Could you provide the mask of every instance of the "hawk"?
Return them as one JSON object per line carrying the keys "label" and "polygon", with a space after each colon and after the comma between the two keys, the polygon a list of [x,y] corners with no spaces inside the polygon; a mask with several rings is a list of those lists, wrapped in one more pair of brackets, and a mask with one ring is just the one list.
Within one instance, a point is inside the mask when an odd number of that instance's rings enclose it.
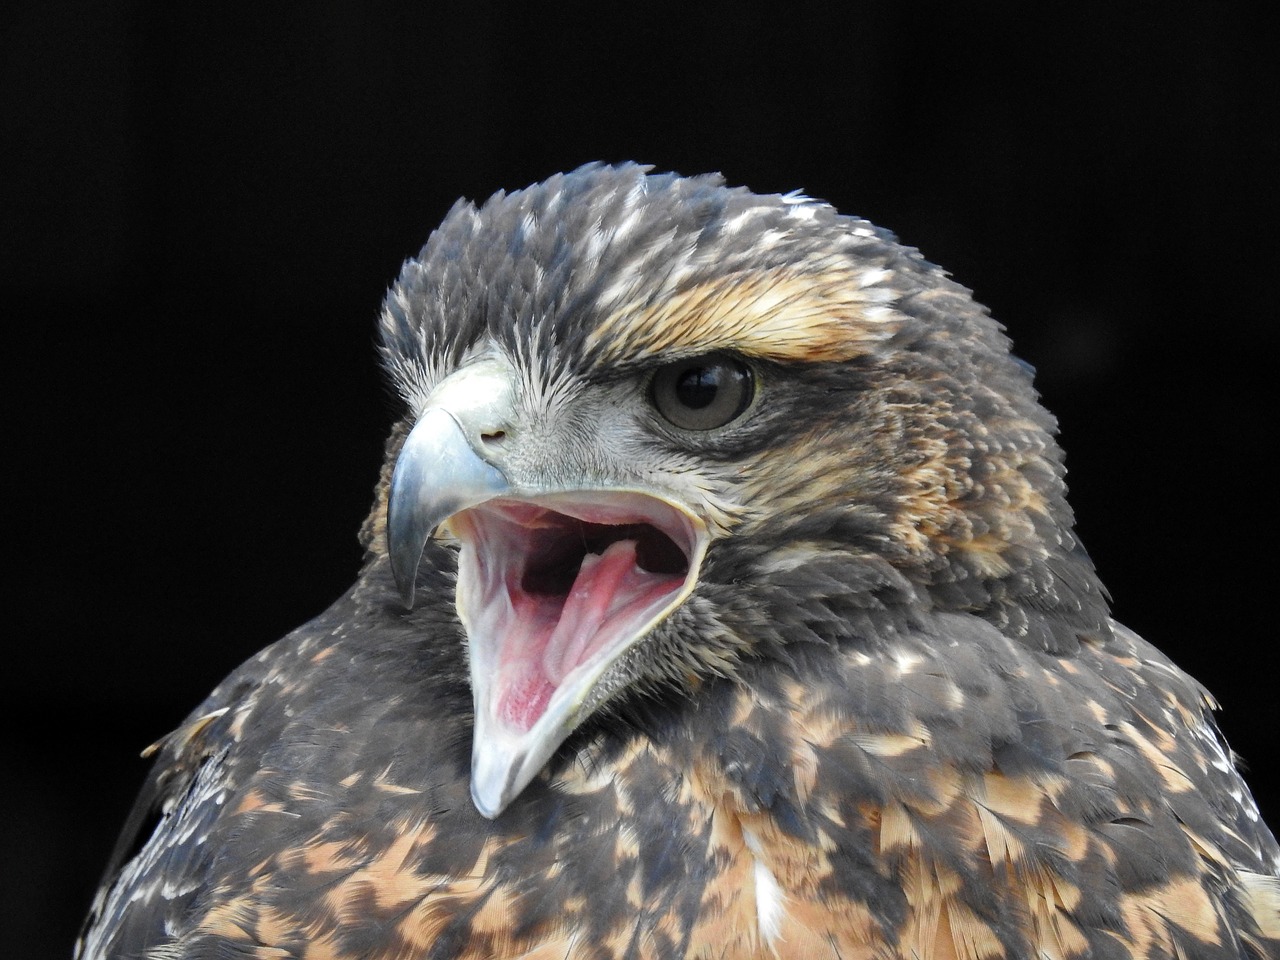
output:
{"label": "hawk", "polygon": [[1055,427],[1000,327],[962,286],[885,231],[799,194],[760,196],[710,175],[685,178],[630,165],[592,165],[477,205],[459,201],[388,292],[380,318],[380,355],[403,404],[362,536],[368,555],[355,585],[326,612],[240,666],[153,752],[157,759],[78,943],[83,960],[792,957],[897,960],[1280,958],[1280,854],[1214,722],[1212,697],[1152,646],[1109,617],[1107,596],[1074,532]]}

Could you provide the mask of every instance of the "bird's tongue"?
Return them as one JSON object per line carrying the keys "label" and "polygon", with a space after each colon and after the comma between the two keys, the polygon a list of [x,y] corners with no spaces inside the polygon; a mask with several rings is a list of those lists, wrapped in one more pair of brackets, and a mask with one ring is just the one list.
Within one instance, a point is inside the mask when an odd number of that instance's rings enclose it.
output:
{"label": "bird's tongue", "polygon": [[555,628],[547,643],[542,665],[549,680],[558,685],[571,670],[586,660],[600,644],[592,642],[603,638],[602,626],[606,618],[627,600],[627,592],[628,576],[632,582],[640,572],[636,564],[637,544],[631,540],[621,540],[610,545],[602,555],[589,554],[585,556]]}
{"label": "bird's tongue", "polygon": [[613,640],[630,633],[626,627],[646,612],[653,600],[679,588],[683,578],[654,575],[637,566],[637,541],[625,539],[612,542],[601,555],[587,553],[561,607],[559,597],[555,602],[517,590],[511,594],[517,624],[528,625],[507,635],[500,651],[495,713],[507,726],[521,732],[528,730],[544,712],[555,690],[573,670],[587,662]]}

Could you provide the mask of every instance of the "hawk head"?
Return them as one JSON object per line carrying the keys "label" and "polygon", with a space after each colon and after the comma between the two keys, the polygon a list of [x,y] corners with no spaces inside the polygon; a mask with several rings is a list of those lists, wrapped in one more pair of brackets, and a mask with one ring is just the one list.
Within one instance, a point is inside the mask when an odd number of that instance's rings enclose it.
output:
{"label": "hawk head", "polygon": [[395,434],[373,523],[372,563],[388,563],[407,606],[436,602],[414,594],[421,566],[457,566],[456,613],[466,631],[475,714],[471,794],[481,814],[497,817],[582,722],[607,706],[623,710],[631,695],[695,687],[711,676],[733,676],[745,658],[788,658],[802,644],[877,644],[920,617],[939,610],[974,612],[1033,647],[1059,653],[1109,632],[1105,595],[1073,534],[1053,425],[999,327],[963,288],[883,230],[800,195],[766,196],[727,187],[718,176],[653,175],[645,167],[592,165],[482,204],[458,203],[388,293],[381,319],[381,356],[409,413]]}

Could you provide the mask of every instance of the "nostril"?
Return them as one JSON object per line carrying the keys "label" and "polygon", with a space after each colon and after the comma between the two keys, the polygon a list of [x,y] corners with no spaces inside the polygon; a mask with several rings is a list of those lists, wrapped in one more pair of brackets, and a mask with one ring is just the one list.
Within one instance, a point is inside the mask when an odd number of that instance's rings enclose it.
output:
{"label": "nostril", "polygon": [[505,431],[501,430],[486,432],[481,434],[481,440],[487,444],[496,444],[501,442],[506,436]]}

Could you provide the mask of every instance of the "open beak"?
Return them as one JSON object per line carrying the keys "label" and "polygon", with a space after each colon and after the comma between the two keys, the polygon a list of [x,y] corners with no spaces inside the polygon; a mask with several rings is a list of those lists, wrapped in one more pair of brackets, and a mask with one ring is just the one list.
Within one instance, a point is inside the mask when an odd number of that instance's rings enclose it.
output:
{"label": "open beak", "polygon": [[509,477],[502,464],[519,437],[512,433],[514,373],[502,360],[486,359],[466,367],[437,386],[402,449],[392,478],[387,534],[393,573],[407,605],[412,605],[414,582],[425,542],[442,527],[460,543],[455,607],[468,635],[475,720],[472,759],[472,798],[485,817],[497,817],[542,768],[565,738],[607,698],[602,680],[612,666],[690,596],[709,540],[706,525],[686,506],[657,491],[638,488],[539,484],[536,477]]}

